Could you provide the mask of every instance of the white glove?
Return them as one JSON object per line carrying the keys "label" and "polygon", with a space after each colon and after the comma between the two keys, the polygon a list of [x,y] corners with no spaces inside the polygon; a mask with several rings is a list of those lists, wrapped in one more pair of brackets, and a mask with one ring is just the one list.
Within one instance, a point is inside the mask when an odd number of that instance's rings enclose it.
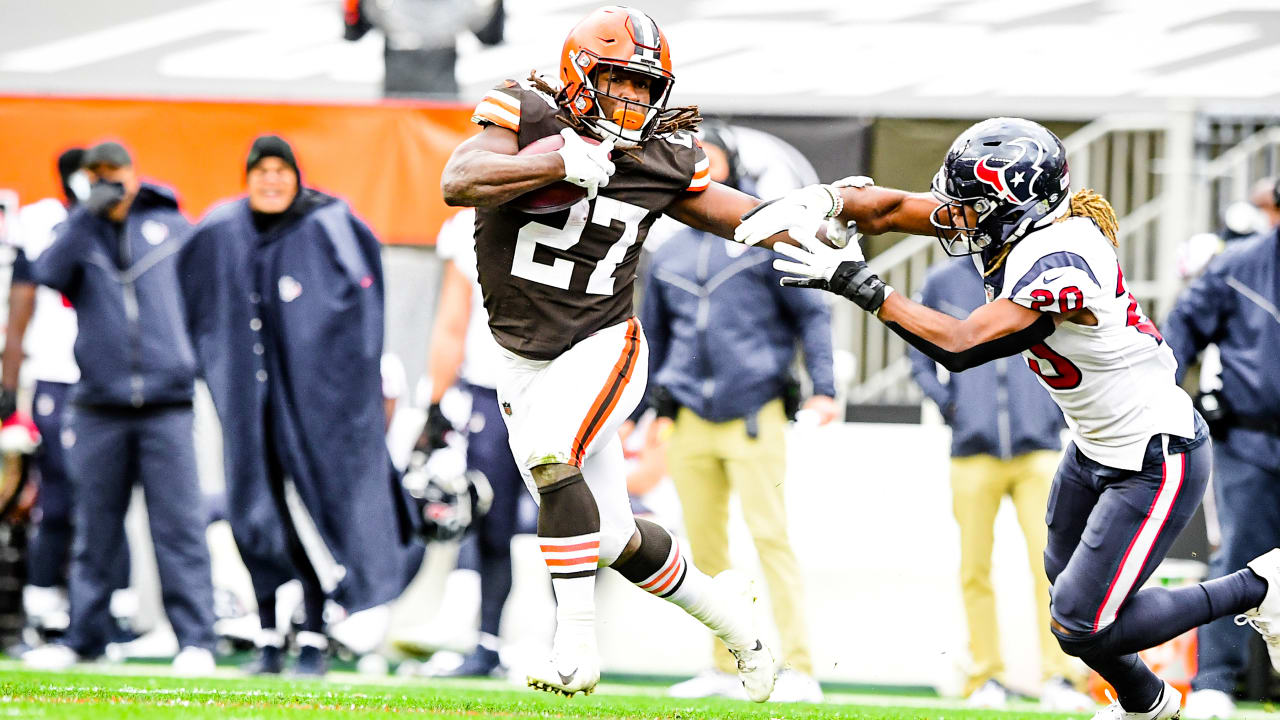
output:
{"label": "white glove", "polygon": [[797,241],[806,236],[812,239],[824,223],[838,210],[837,190],[830,185],[811,185],[790,192],[783,196],[765,203],[743,216],[742,221],[735,230],[734,240],[753,246],[779,232],[786,231]]}
{"label": "white glove", "polygon": [[784,278],[784,284],[811,287],[821,287],[831,279],[837,267],[843,262],[865,262],[865,257],[860,246],[861,235],[853,235],[850,241],[842,250],[829,247],[818,240],[812,234],[807,237],[795,238],[804,247],[798,247],[783,243],[775,243],[773,247],[774,251],[793,260],[775,259],[772,266],[777,270],[793,275],[798,282],[786,282],[788,278]]}
{"label": "white glove", "polygon": [[564,128],[560,134],[564,139],[564,146],[556,151],[562,158],[565,169],[564,180],[587,189],[587,199],[595,199],[599,188],[607,186],[611,175],[615,172],[615,164],[608,158],[614,146],[614,138],[609,138],[597,145],[590,144],[570,128]]}

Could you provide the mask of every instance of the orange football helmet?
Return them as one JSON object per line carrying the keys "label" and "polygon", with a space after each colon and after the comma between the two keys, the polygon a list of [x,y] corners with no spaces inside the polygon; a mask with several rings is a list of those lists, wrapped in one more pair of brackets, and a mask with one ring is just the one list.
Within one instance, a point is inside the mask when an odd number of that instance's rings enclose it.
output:
{"label": "orange football helmet", "polygon": [[[600,133],[613,136],[626,143],[640,143],[651,136],[666,105],[674,80],[668,43],[655,21],[642,11],[624,6],[607,6],[595,10],[575,26],[568,36],[563,47],[560,69],[561,80],[570,111]],[[649,103],[612,95],[608,86],[597,87],[597,71],[604,66],[647,75],[651,81]],[[617,103],[611,117],[605,117],[597,98],[602,96],[612,98]]]}

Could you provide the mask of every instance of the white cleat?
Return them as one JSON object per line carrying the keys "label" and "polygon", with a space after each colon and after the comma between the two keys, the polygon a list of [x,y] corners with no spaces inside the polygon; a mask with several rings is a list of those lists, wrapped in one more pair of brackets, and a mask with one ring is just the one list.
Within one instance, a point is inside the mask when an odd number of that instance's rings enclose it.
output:
{"label": "white cleat", "polygon": [[725,612],[723,619],[721,637],[736,660],[738,675],[749,700],[760,703],[769,699],[775,683],[776,662],[769,648],[761,641],[755,617],[754,606],[756,598],[752,582],[740,573],[729,569],[716,576],[713,581],[721,598]]}
{"label": "white cleat", "polygon": [[186,677],[206,677],[215,674],[216,664],[213,654],[206,648],[194,646],[186,646],[174,658],[172,662],[172,669],[175,675]]}
{"label": "white cleat", "polygon": [[1073,713],[1094,710],[1097,705],[1092,698],[1076,689],[1066,678],[1059,676],[1047,681],[1043,686],[1040,698],[1041,709],[1053,712],[1069,712]]}
{"label": "white cleat", "polygon": [[785,669],[777,675],[774,689],[769,698],[771,702],[791,702],[822,703],[825,698],[820,684],[814,677],[797,671],[793,669]]}
{"label": "white cleat", "polygon": [[67,645],[52,643],[28,651],[22,655],[23,663],[29,668],[37,670],[58,671],[69,669],[81,660],[79,655]]}
{"label": "white cleat", "polygon": [[527,675],[527,684],[530,688],[571,697],[578,693],[588,695],[593,692],[600,679],[600,665],[599,656],[595,647],[579,646],[574,653],[553,652],[552,657],[537,670]]}
{"label": "white cleat", "polygon": [[987,680],[967,698],[966,705],[971,708],[992,709],[1003,709],[1007,706],[1009,698],[1008,689],[996,679],[992,678]]}
{"label": "white cleat", "polygon": [[1092,720],[1173,720],[1180,717],[1181,703],[1182,697],[1180,692],[1166,681],[1163,690],[1153,709],[1145,712],[1128,712],[1116,701],[1095,713]]}
{"label": "white cleat", "polygon": [[1256,608],[1235,617],[1236,625],[1250,625],[1261,634],[1265,641],[1273,668],[1280,671],[1280,547],[1266,553],[1248,563],[1248,567],[1267,582],[1268,588],[1262,603]]}
{"label": "white cleat", "polygon": [[1236,704],[1231,695],[1219,690],[1206,689],[1193,691],[1188,697],[1181,716],[1188,720],[1228,720],[1236,716]]}

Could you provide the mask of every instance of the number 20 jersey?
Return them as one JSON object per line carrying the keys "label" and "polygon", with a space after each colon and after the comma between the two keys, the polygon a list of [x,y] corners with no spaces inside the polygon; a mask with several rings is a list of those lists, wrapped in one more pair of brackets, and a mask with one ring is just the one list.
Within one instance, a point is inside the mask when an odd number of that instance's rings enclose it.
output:
{"label": "number 20 jersey", "polygon": [[[652,223],[673,202],[689,193],[703,191],[709,184],[708,162],[701,148],[688,133],[680,132],[650,139],[638,147],[611,154],[617,170],[593,201],[582,200],[566,211],[540,215],[528,214],[503,206],[478,209],[475,234],[479,279],[491,330],[499,344],[518,355],[535,360],[551,360],[587,336],[633,317],[633,284],[643,241]],[[475,109],[472,120],[482,125],[496,125],[517,133],[519,148],[565,129],[568,111],[558,107],[550,97],[522,83],[508,81],[490,91]]]}
{"label": "number 20 jersey", "polygon": [[1049,312],[1068,312],[1086,306],[1098,320],[1096,327],[1063,321],[1049,337],[1023,353],[1029,366],[1062,409],[1077,447],[1093,460],[1119,469],[1140,470],[1148,440],[1157,433],[1191,438],[1195,434],[1191,399],[1174,381],[1177,362],[1152,322],[1144,316],[1136,300],[1128,291],[1112,244],[1088,218],[1071,218],[1028,234],[1009,252],[1001,277],[987,278],[989,297],[1006,298],[1031,309]]}

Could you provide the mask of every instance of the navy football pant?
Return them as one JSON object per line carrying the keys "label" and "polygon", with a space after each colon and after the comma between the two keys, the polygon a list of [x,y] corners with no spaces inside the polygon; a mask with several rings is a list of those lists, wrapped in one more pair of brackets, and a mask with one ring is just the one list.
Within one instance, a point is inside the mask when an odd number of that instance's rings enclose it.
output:
{"label": "navy football pant", "polygon": [[495,390],[463,384],[473,397],[471,424],[468,435],[467,466],[485,474],[493,490],[493,503],[488,513],[478,521],[475,530],[481,586],[481,632],[497,637],[503,608],[512,586],[511,541],[517,529],[519,503],[525,492],[523,480],[512,455],[505,423],[502,418]]}
{"label": "navy football pant", "polygon": [[[1221,545],[1210,557],[1209,578],[1226,576],[1256,557],[1280,545],[1280,472],[1259,467],[1235,452],[1227,442],[1214,444],[1214,476],[1213,485],[1221,530]],[[1198,671],[1192,683],[1194,690],[1211,689],[1231,693],[1248,661],[1249,643],[1255,632],[1250,628],[1237,626],[1230,617],[1223,617],[1201,628],[1198,635]]]}
{"label": "navy football pant", "polygon": [[1156,588],[1137,590],[1147,581],[1199,504],[1211,473],[1211,446],[1202,422],[1197,418],[1197,438],[1190,440],[1162,435],[1151,438],[1141,471],[1126,471],[1106,466],[1089,459],[1072,444],[1067,450],[1051,490],[1047,518],[1049,536],[1045,554],[1046,572],[1052,584],[1051,614],[1057,626],[1053,629],[1065,653],[1080,657],[1113,685],[1126,711],[1146,711],[1158,700],[1163,684],[1138,658],[1135,652],[1161,643],[1215,617],[1257,607],[1266,591],[1266,583],[1247,569],[1213,582],[1175,590]]}
{"label": "navy football pant", "polygon": [[[33,461],[39,477],[39,487],[29,545],[29,585],[47,588],[66,586],[72,539],[72,485],[67,473],[65,452],[62,443],[63,415],[71,385],[63,383],[40,381],[36,383],[33,407],[33,420],[43,439]],[[130,565],[127,541],[122,539],[121,551],[115,554],[113,566],[107,575],[107,583],[112,590],[125,588],[129,586]]]}
{"label": "navy football pant", "polygon": [[82,655],[93,657],[103,653],[110,627],[108,603],[113,588],[110,575],[123,549],[123,521],[136,481],[143,489],[161,584],[163,604],[180,646],[215,647],[214,620],[210,560],[205,535],[207,517],[197,479],[193,435],[193,414],[190,406],[166,408],[106,410],[75,408],[67,413],[67,465],[73,484],[74,537],[69,587],[71,624],[63,641]]}

